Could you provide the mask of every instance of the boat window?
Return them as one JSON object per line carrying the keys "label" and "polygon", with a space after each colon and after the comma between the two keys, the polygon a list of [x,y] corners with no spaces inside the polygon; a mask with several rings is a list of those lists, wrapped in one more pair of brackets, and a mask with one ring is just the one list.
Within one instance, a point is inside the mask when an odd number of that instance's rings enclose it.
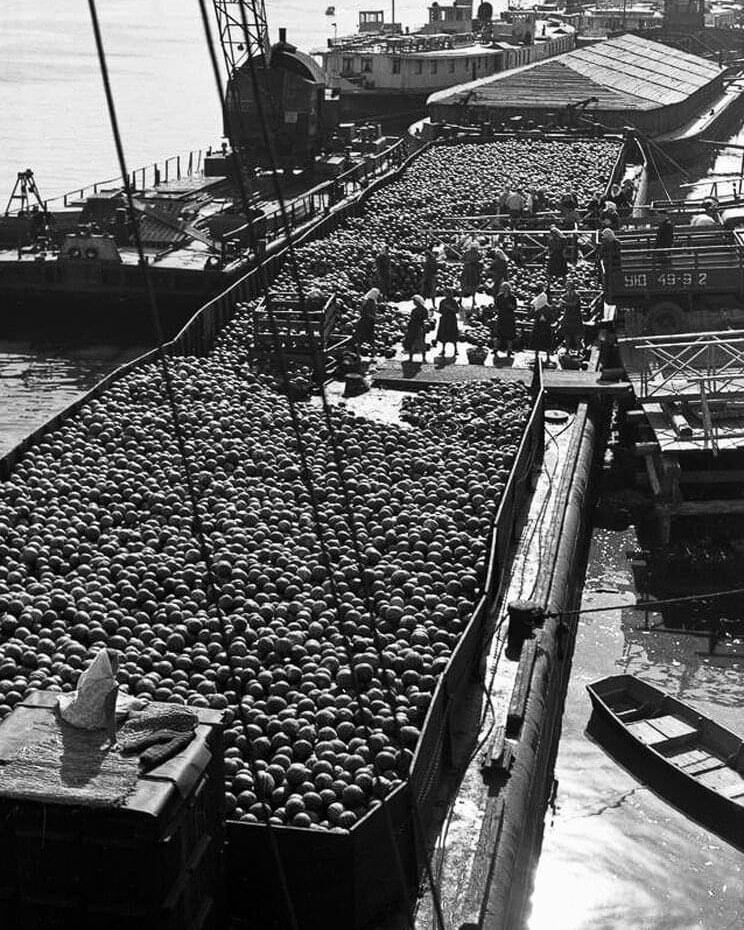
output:
{"label": "boat window", "polygon": [[351,72],[353,69],[353,57],[344,57],[342,60],[342,68],[343,72]]}
{"label": "boat window", "polygon": [[436,61],[432,62],[431,63],[431,74],[436,74],[438,69],[438,66]]}
{"label": "boat window", "polygon": [[456,64],[454,60],[449,61],[449,72],[452,73],[455,71],[455,66]]}
{"label": "boat window", "polygon": [[392,74],[399,74],[401,70],[401,62],[399,58],[394,58],[392,61]]}
{"label": "boat window", "polygon": [[423,63],[420,59],[415,62],[415,73],[418,74],[422,74],[423,68]]}
{"label": "boat window", "polygon": [[362,65],[361,71],[365,73],[370,73],[372,70],[372,57],[362,57],[361,61]]}

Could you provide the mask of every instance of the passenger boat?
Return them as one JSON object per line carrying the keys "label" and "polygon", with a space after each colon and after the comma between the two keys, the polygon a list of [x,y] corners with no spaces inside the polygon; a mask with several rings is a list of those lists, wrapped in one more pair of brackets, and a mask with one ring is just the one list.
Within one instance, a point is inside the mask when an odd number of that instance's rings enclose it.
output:
{"label": "passenger boat", "polygon": [[744,846],[744,752],[742,739],[730,731],[652,685],[631,675],[619,675],[606,678],[587,686],[595,713],[624,744],[631,754],[629,767],[639,774],[663,796],[687,814],[740,848]]}

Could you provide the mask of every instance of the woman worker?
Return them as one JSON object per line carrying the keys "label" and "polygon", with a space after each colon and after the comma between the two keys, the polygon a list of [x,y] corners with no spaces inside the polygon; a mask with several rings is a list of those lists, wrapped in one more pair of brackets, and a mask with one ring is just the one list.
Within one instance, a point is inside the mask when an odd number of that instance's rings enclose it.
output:
{"label": "woman worker", "polygon": [[432,303],[434,309],[437,286],[438,263],[436,255],[434,251],[434,245],[430,243],[427,247],[424,253],[423,271],[421,282],[421,294],[425,300],[431,299]]}
{"label": "woman worker", "polygon": [[502,282],[495,300],[496,316],[494,331],[495,339],[494,353],[505,350],[508,358],[512,356],[513,343],[516,337],[516,311],[517,303],[508,282]]}
{"label": "woman worker", "polygon": [[452,343],[454,348],[454,357],[457,357],[457,345],[459,333],[458,328],[458,313],[461,309],[459,302],[455,297],[453,288],[449,287],[445,289],[445,297],[440,301],[439,308],[440,318],[435,340],[442,345],[441,357],[445,356],[446,343]]}
{"label": "woman worker", "polygon": [[584,326],[581,313],[581,303],[580,298],[575,289],[573,282],[568,281],[564,301],[564,309],[559,326],[560,331],[568,351],[580,351],[584,330]]}
{"label": "woman worker", "polygon": [[547,268],[548,277],[564,277],[568,269],[567,261],[565,256],[566,240],[566,236],[554,225],[550,227],[547,244],[548,255]]}
{"label": "woman worker", "polygon": [[423,296],[416,294],[413,298],[413,307],[410,314],[403,340],[403,347],[409,356],[409,362],[413,362],[413,353],[421,353],[422,361],[426,364],[426,324],[428,317],[428,313]]}
{"label": "woman worker", "polygon": [[472,306],[475,307],[475,296],[480,284],[481,276],[481,257],[477,242],[473,239],[468,241],[462,257],[463,263],[461,282],[461,289],[463,297],[467,297],[472,296],[473,300]]}
{"label": "woman worker", "polygon": [[353,337],[353,343],[358,351],[362,343],[371,346],[371,355],[374,355],[375,329],[380,292],[378,288],[371,288],[364,297],[359,319]]}

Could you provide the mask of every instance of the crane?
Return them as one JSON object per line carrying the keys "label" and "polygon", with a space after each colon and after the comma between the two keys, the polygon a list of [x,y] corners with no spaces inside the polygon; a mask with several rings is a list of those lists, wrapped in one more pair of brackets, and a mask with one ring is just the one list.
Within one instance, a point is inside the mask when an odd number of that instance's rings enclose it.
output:
{"label": "crane", "polygon": [[234,150],[243,151],[255,165],[264,164],[267,155],[263,129],[268,131],[276,153],[288,165],[309,159],[318,150],[322,135],[322,112],[325,89],[322,73],[311,57],[300,52],[286,41],[286,30],[279,29],[280,41],[271,46],[264,0],[212,0],[227,73],[227,88],[225,106],[225,130]]}

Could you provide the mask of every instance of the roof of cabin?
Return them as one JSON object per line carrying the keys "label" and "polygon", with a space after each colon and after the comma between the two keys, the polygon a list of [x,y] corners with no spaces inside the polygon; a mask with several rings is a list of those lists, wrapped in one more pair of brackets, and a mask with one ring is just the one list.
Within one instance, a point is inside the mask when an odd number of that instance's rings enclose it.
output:
{"label": "roof of cabin", "polygon": [[598,97],[597,109],[650,110],[681,102],[719,76],[723,70],[708,60],[638,36],[626,34],[523,67],[452,87],[431,95],[427,103],[445,105],[492,106],[499,109],[525,107],[543,109],[560,107],[590,97]]}

